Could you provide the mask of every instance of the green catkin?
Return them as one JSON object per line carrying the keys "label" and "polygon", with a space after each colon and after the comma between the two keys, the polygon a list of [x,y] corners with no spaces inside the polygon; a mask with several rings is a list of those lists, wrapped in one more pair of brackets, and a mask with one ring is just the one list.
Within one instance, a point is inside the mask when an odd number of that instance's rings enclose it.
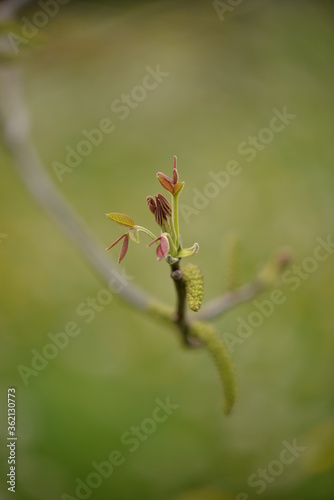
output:
{"label": "green catkin", "polygon": [[203,298],[204,292],[204,283],[203,276],[200,270],[196,265],[192,264],[188,264],[182,271],[186,286],[187,298],[190,309],[195,312],[198,312],[201,306]]}
{"label": "green catkin", "polygon": [[190,326],[189,334],[198,338],[210,353],[218,370],[224,391],[224,401],[223,410],[226,415],[230,414],[235,403],[237,390],[235,374],[235,369],[233,361],[225,345],[219,335],[211,324],[202,322],[195,322]]}

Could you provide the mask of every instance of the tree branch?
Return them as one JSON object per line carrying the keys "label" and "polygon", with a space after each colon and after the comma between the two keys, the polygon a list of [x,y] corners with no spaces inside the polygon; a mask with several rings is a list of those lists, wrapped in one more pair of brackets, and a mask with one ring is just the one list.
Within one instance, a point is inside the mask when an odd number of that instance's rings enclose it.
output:
{"label": "tree branch", "polygon": [[209,320],[221,315],[228,310],[236,306],[253,298],[270,286],[260,280],[256,279],[254,281],[244,285],[230,292],[228,292],[212,300],[201,308],[202,309],[196,314],[196,318],[201,321],[205,320]]}
{"label": "tree branch", "polygon": [[175,318],[174,318],[176,326],[178,327],[182,335],[184,343],[187,347],[200,347],[202,344],[198,339],[193,336],[189,334],[189,331],[191,324],[187,319],[186,312],[186,306],[187,302],[186,299],[187,295],[185,282],[180,265],[179,261],[171,265],[171,276],[174,282],[177,296],[177,304]]}
{"label": "tree branch", "polygon": [[62,230],[80,251],[84,258],[105,283],[109,284],[111,279],[123,299],[139,309],[146,309],[148,302],[150,298],[147,293],[125,280],[116,266],[105,254],[102,245],[96,242],[87,229],[84,223],[63,198],[56,188],[43,167],[38,156],[30,142],[29,120],[21,97],[20,70],[13,64],[1,64],[0,69],[0,112],[5,141],[13,159],[15,168],[27,190],[31,193],[36,202],[47,212],[52,216]]}
{"label": "tree branch", "polygon": [[0,5],[0,19],[9,19],[15,16],[18,11],[25,5],[31,2],[31,0],[9,0],[2,2]]}
{"label": "tree branch", "polygon": [[[105,255],[102,247],[89,232],[84,223],[64,199],[56,188],[43,167],[39,158],[30,141],[30,127],[28,115],[21,94],[20,69],[11,63],[0,65],[0,113],[5,141],[13,159],[15,168],[27,190],[31,193],[36,202],[47,212],[52,216],[62,230],[80,251],[84,258],[105,283],[109,284],[111,279],[118,293],[123,299],[139,309],[146,309],[150,298],[147,293],[126,281],[110,258]],[[8,19],[14,16],[20,8],[31,0],[7,0],[0,5],[0,19]],[[2,46],[6,47],[6,39],[2,37]],[[9,43],[7,47],[9,51]]]}
{"label": "tree branch", "polygon": [[214,299],[204,306],[197,314],[197,318],[201,320],[210,320],[222,314],[228,310],[255,297],[259,294],[272,287],[276,284],[282,273],[290,263],[291,259],[289,248],[280,248],[275,252],[252,281],[241,286]]}
{"label": "tree branch", "polygon": [[171,265],[171,278],[173,279],[177,296],[177,303],[175,317],[175,323],[179,328],[184,340],[185,344],[188,344],[188,332],[189,326],[186,320],[186,288],[179,262],[179,261]]}

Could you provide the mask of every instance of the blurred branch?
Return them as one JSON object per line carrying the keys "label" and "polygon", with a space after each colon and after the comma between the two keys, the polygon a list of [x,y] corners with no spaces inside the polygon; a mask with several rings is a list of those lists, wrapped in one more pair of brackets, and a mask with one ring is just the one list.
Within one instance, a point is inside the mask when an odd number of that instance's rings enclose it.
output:
{"label": "blurred branch", "polygon": [[186,286],[182,270],[181,270],[179,261],[171,265],[171,277],[174,282],[177,298],[177,303],[176,312],[174,316],[174,320],[176,325],[179,329],[183,339],[184,345],[188,347],[199,347],[202,345],[200,341],[192,336],[189,335],[189,330],[191,323],[188,321],[186,313],[186,299],[187,295]]}
{"label": "blurred branch", "polygon": [[245,284],[214,299],[208,303],[197,313],[196,317],[201,320],[209,320],[221,315],[232,308],[242,303],[250,300],[266,290],[272,288],[278,281],[282,273],[289,264],[291,260],[290,251],[286,248],[281,248],[276,250],[276,251],[261,269],[253,280]]}
{"label": "blurred branch", "polygon": [[[30,127],[29,118],[21,94],[21,76],[19,68],[13,63],[7,64],[0,64],[0,117],[5,143],[13,159],[16,170],[26,188],[40,206],[54,218],[65,234],[69,237],[86,260],[105,283],[109,284],[111,278],[120,296],[137,308],[145,309],[150,298],[145,292],[128,282],[124,283],[124,278],[116,267],[104,253],[101,246],[91,235],[83,222],[61,195],[49,177],[30,141]],[[3,18],[5,12],[8,16],[14,15],[15,11],[27,1],[2,3],[0,13]],[[2,47],[7,42],[6,37],[1,37]]]}
{"label": "blurred branch", "polygon": [[7,1],[3,1],[0,5],[0,19],[8,19],[15,16],[18,11],[25,5],[31,2],[31,0],[5,0]]}
{"label": "blurred branch", "polygon": [[221,315],[232,308],[253,298],[272,285],[267,285],[259,280],[254,280],[254,281],[244,285],[230,292],[228,292],[212,300],[202,307],[202,309],[196,314],[196,318],[202,321],[205,320],[209,320]]}

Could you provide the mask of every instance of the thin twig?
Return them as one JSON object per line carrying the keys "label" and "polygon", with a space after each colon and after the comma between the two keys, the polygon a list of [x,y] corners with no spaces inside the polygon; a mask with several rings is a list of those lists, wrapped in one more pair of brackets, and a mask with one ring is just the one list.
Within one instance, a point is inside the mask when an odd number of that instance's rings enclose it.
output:
{"label": "thin twig", "polygon": [[9,19],[15,16],[18,11],[25,5],[31,2],[31,0],[9,0],[2,2],[0,5],[0,19]]}
{"label": "thin twig", "polygon": [[122,298],[137,308],[145,309],[150,298],[147,293],[125,280],[118,268],[114,265],[109,256],[105,256],[102,244],[97,243],[87,229],[84,223],[64,199],[51,181],[30,141],[29,121],[21,95],[20,72],[16,66],[3,64],[0,68],[0,110],[5,141],[14,161],[14,165],[26,188],[30,192],[37,203],[54,218],[65,234],[69,237],[86,260],[105,283],[109,284],[112,278],[114,287]]}
{"label": "thin twig", "polygon": [[[26,188],[30,192],[37,203],[54,218],[65,234],[69,237],[86,260],[108,286],[111,281],[118,294],[126,301],[140,309],[145,309],[150,298],[147,293],[125,280],[110,258],[105,256],[102,246],[91,235],[83,222],[70,206],[63,198],[50,179],[30,141],[30,127],[28,115],[21,94],[21,73],[18,67],[12,64],[8,65],[3,64],[0,68],[0,109],[5,141],[14,161],[14,165]],[[9,0],[0,5],[0,18],[7,19],[14,16],[20,8],[27,4],[30,0]]]}
{"label": "thin twig", "polygon": [[201,321],[205,320],[209,320],[219,316],[234,307],[253,298],[266,289],[267,285],[259,280],[254,280],[254,281],[244,285],[230,292],[228,292],[212,300],[202,307],[202,309],[196,314],[196,318]]}
{"label": "thin twig", "polygon": [[177,298],[176,312],[175,317],[175,323],[179,328],[184,340],[185,344],[188,344],[188,332],[189,326],[186,319],[186,288],[179,262],[179,261],[171,265],[171,277],[174,281]]}
{"label": "thin twig", "polygon": [[183,339],[184,343],[187,347],[201,347],[202,345],[197,338],[189,334],[191,323],[188,319],[186,313],[186,298],[187,294],[186,289],[186,284],[182,272],[179,261],[171,265],[171,276],[174,282],[177,296],[177,304],[176,308],[175,321],[176,325],[179,329]]}

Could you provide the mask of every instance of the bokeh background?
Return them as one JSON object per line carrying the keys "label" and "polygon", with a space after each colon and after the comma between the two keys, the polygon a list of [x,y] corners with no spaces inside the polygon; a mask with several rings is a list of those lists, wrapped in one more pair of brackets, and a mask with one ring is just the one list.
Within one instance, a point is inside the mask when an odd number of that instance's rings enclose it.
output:
{"label": "bokeh background", "polygon": [[[242,240],[242,280],[250,280],[279,245],[289,246],[296,266],[313,254],[317,238],[333,235],[334,193],[333,150],[333,7],[330,1],[245,1],[227,11],[221,20],[212,2],[72,2],[59,8],[59,13],[43,28],[43,42],[25,47],[23,91],[32,122],[32,139],[51,178],[105,248],[120,234],[118,228],[105,218],[105,211],[121,211],[133,216],[137,223],[154,229],[154,223],[145,203],[146,195],[157,193],[156,171],[171,172],[173,154],[177,154],[180,173],[186,184],[182,201],[191,207],[195,188],[203,192],[211,171],[225,170],[228,160],[238,160],[243,171],[187,223],[180,217],[184,244],[200,243],[200,252],[194,259],[205,275],[206,301],[222,292],[225,287],[227,243],[231,234],[238,233]],[[88,498],[97,499],[187,500],[278,499],[328,500],[333,494],[334,441],[333,418],[333,340],[334,254],[322,263],[293,291],[285,284],[280,285],[287,298],[244,343],[234,347],[240,396],[233,414],[226,418],[221,411],[221,391],[216,372],[206,352],[185,352],[174,332],[125,304],[116,297],[87,324],[76,314],[77,307],[105,287],[72,245],[26,191],[14,171],[11,158],[1,142],[0,233],[9,235],[0,243],[1,350],[1,442],[6,438],[6,395],[8,386],[17,387],[17,497],[21,500],[55,500],[65,493],[75,498],[76,477],[84,481],[93,470],[91,463],[105,461],[112,450],[119,449],[126,459]],[[121,267],[152,294],[172,305],[174,292],[166,264],[156,261],[153,250],[133,243]],[[31,365],[31,348],[40,351],[49,340],[47,334],[62,331],[68,321],[77,321],[83,331],[25,387],[18,372],[18,364]],[[74,148],[83,137],[82,129],[94,129],[102,118],[110,118],[117,128],[59,183],[52,165],[56,161],[64,163],[67,145]],[[180,406],[133,454],[119,441],[123,433],[152,415],[156,398],[167,398]],[[284,109],[297,117],[249,162],[238,151],[239,144],[269,125],[273,108]],[[279,457],[284,441],[294,441],[307,449],[259,494],[247,483],[250,476]],[[109,106],[142,82],[147,66],[170,73],[123,121]],[[222,335],[236,332],[238,315],[246,319],[255,307],[249,302],[213,322]],[[1,498],[6,498],[7,449],[1,445]],[[34,3],[22,13],[30,19],[40,7]],[[107,256],[117,258],[117,248]]]}

